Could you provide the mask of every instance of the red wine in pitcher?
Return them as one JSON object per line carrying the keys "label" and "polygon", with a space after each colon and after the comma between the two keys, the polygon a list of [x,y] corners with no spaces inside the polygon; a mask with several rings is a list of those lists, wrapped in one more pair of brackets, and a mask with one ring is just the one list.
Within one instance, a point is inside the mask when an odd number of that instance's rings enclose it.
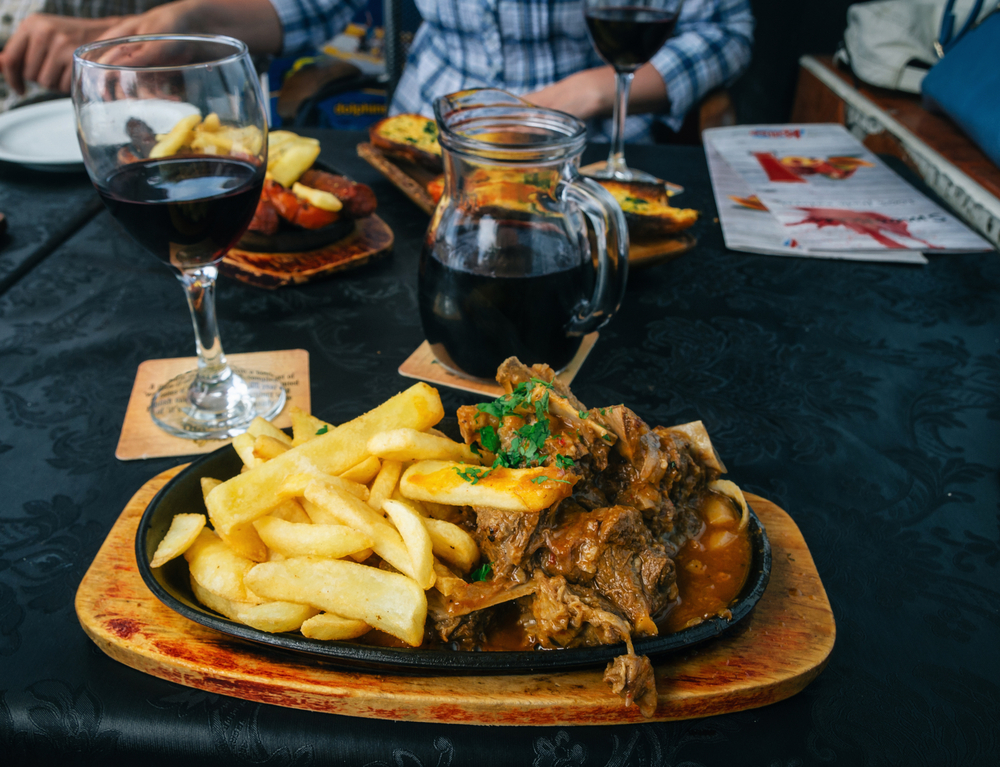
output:
{"label": "red wine in pitcher", "polygon": [[135,162],[118,168],[103,184],[98,185],[98,190],[110,212],[140,244],[160,259],[177,268],[195,268],[217,262],[239,239],[249,224],[260,197],[264,175],[261,168],[251,163],[227,157],[187,156]]}
{"label": "red wine in pitcher", "polygon": [[633,71],[648,61],[663,45],[672,34],[677,18],[677,12],[638,6],[602,6],[587,9],[584,15],[594,44],[601,58],[620,72]]}
{"label": "red wine in pitcher", "polygon": [[571,361],[582,341],[582,336],[569,334],[567,327],[577,308],[586,285],[584,266],[539,275],[503,276],[477,274],[444,265],[432,252],[425,249],[421,259],[418,280],[418,302],[425,335],[436,357],[446,366],[474,377],[493,380],[500,364],[510,356],[517,356],[524,364],[545,363],[558,371]]}

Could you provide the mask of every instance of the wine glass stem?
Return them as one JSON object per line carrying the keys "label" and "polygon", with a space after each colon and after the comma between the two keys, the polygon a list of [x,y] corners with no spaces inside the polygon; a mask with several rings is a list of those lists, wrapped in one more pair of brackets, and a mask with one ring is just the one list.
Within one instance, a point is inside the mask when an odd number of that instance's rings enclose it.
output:
{"label": "wine glass stem", "polygon": [[624,153],[624,145],[625,123],[630,90],[634,74],[630,72],[624,72],[616,71],[616,96],[613,114],[613,130],[611,147],[607,163],[608,170],[616,174],[627,172]]}
{"label": "wine glass stem", "polygon": [[200,268],[184,270],[177,276],[184,288],[194,328],[198,361],[198,379],[204,384],[211,386],[219,383],[230,377],[232,373],[223,350],[219,333],[215,308],[215,287],[218,271],[214,264]]}

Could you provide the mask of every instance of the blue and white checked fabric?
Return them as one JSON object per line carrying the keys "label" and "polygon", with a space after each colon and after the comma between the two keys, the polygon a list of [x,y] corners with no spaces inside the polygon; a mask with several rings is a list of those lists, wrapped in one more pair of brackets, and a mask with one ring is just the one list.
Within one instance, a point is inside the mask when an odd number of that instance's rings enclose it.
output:
{"label": "blue and white checked fabric", "polygon": [[[397,87],[390,112],[418,112],[431,116],[433,100],[448,93],[475,87],[497,87],[519,95],[528,94],[578,71],[603,65],[588,36],[581,0],[415,0],[424,21],[414,38],[402,78]],[[685,0],[675,34],[650,61],[664,79],[671,104],[669,114],[631,116],[626,123],[626,141],[648,141],[651,122],[659,118],[678,131],[686,113],[712,89],[733,82],[750,62],[754,22],[748,0]],[[363,0],[271,0],[284,24],[286,52],[325,41],[350,19]],[[610,137],[610,120],[591,126],[591,139],[599,140]]]}

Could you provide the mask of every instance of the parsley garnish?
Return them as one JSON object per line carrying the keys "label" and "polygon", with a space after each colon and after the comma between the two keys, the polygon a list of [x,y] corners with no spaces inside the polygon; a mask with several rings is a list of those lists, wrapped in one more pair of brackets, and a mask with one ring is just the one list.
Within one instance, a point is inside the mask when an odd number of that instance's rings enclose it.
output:
{"label": "parsley garnish", "polygon": [[562,454],[557,453],[555,456],[556,463],[559,468],[568,469],[572,469],[576,468],[575,460]]}
{"label": "parsley garnish", "polygon": [[541,475],[532,479],[531,482],[535,484],[540,484],[547,481],[559,482],[567,484],[571,484],[568,480],[556,479],[543,475]]}
{"label": "parsley garnish", "polygon": [[589,415],[590,414],[586,411],[580,410],[582,411],[578,411],[578,417],[582,419],[586,419]]}
{"label": "parsley garnish", "polygon": [[482,565],[471,572],[469,576],[471,582],[486,581],[492,576],[492,566],[490,562],[486,561]]}
{"label": "parsley garnish", "polygon": [[316,435],[320,435],[325,434],[329,431],[329,429],[328,425],[323,425],[321,428],[316,431]]}
{"label": "parsley garnish", "polygon": [[490,470],[491,469],[469,466],[464,469],[454,468],[455,472],[464,480],[474,485],[478,483],[482,479],[489,474]]}
{"label": "parsley garnish", "polygon": [[635,205],[646,205],[650,204],[646,200],[632,196],[626,196],[625,199],[626,201]]}
{"label": "parsley garnish", "polygon": [[498,436],[494,428],[490,425],[486,425],[480,429],[479,436],[483,447],[490,452],[495,453],[500,449],[501,444]]}

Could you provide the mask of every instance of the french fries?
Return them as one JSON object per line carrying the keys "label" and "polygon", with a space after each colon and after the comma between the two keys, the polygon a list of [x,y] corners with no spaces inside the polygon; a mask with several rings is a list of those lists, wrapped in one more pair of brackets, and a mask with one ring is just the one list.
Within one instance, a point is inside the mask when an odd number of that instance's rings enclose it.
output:
{"label": "french fries", "polygon": [[268,632],[300,631],[304,637],[325,641],[350,641],[376,628],[416,647],[423,641],[428,589],[436,588],[443,595],[464,593],[468,585],[463,578],[481,561],[475,539],[456,522],[466,517],[463,506],[480,504],[523,511],[546,507],[569,494],[572,486],[561,469],[486,469],[468,446],[453,440],[433,428],[444,415],[438,391],[421,382],[350,422],[334,426],[293,407],[291,437],[260,418],[232,442],[244,465],[241,473],[225,481],[204,477],[201,484],[207,514],[178,514],[156,551],[153,567],[183,555],[187,561],[194,595],[207,607],[231,619]]}
{"label": "french fries", "polygon": [[576,475],[556,467],[538,467],[518,469],[498,468],[490,470],[459,462],[426,460],[414,464],[407,468],[400,481],[400,491],[406,498],[454,505],[487,506],[509,511],[540,511],[571,495]]}
{"label": "french fries", "polygon": [[412,579],[403,575],[347,561],[313,557],[300,557],[282,561],[262,563],[253,567],[246,576],[248,586],[263,597],[280,601],[297,600],[342,617],[362,621],[416,647],[422,643],[427,610],[426,594]]}
{"label": "french fries", "polygon": [[169,157],[185,151],[197,154],[226,155],[240,155],[251,157],[258,155],[263,147],[263,136],[260,130],[254,126],[237,127],[224,125],[217,114],[211,113],[203,119],[200,114],[188,115],[176,123],[168,133],[157,136],[157,143],[150,149],[149,158],[154,159]]}
{"label": "french fries", "polygon": [[291,495],[279,492],[286,476],[295,473],[324,473],[337,475],[368,457],[367,443],[371,436],[387,429],[404,427],[426,429],[438,423],[444,414],[439,395],[428,384],[418,383],[368,413],[299,445],[247,472],[228,480],[213,490],[206,498],[206,504],[213,527],[220,532],[228,531],[240,523],[248,523],[266,514],[272,507]]}
{"label": "french fries", "polygon": [[158,568],[175,558],[183,554],[198,537],[207,522],[205,515],[190,513],[175,515],[167,532],[159,544],[151,561],[151,567]]}

